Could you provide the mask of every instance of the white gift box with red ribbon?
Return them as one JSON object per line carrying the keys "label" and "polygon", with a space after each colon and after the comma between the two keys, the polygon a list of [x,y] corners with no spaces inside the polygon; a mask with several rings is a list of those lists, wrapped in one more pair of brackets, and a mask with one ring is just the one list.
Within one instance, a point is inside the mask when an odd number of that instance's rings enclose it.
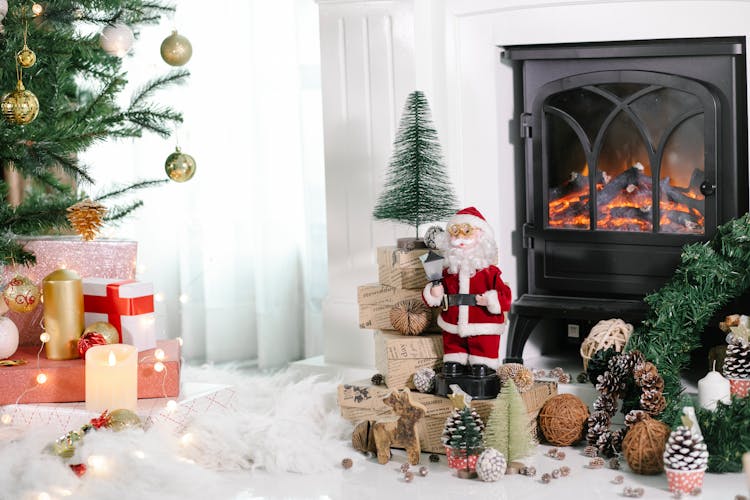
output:
{"label": "white gift box with red ribbon", "polygon": [[101,278],[83,278],[83,285],[85,321],[86,325],[102,321],[112,324],[120,333],[120,342],[136,346],[138,352],[156,348],[156,336],[153,289],[153,283],[131,280],[124,280]]}

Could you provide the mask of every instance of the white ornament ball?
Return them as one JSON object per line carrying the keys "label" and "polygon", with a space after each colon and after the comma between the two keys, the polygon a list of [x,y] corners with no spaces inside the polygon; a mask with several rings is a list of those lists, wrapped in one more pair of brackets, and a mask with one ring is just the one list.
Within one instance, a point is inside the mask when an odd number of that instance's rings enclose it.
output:
{"label": "white ornament ball", "polygon": [[417,390],[422,393],[430,393],[434,390],[435,371],[430,368],[421,368],[415,372],[413,379],[414,385]]}
{"label": "white ornament ball", "polygon": [[126,55],[131,48],[134,42],[134,35],[130,27],[119,22],[118,24],[106,26],[102,31],[99,38],[100,44],[104,51],[111,55],[122,57]]}
{"label": "white ornament ball", "polygon": [[17,350],[19,342],[19,332],[17,326],[8,318],[3,315],[0,319],[0,359],[6,359],[13,355]]}
{"label": "white ornament ball", "polygon": [[482,481],[489,482],[493,482],[499,480],[505,473],[507,466],[506,459],[502,453],[493,448],[486,448],[481,454],[477,460],[476,465],[476,471],[478,476]]}
{"label": "white ornament ball", "polygon": [[0,0],[0,20],[4,19],[7,15],[8,9],[8,1],[6,0]]}
{"label": "white ornament ball", "polygon": [[431,226],[426,232],[424,238],[425,243],[427,247],[433,249],[437,249],[441,243],[440,239],[445,237],[445,232],[443,228],[439,226]]}

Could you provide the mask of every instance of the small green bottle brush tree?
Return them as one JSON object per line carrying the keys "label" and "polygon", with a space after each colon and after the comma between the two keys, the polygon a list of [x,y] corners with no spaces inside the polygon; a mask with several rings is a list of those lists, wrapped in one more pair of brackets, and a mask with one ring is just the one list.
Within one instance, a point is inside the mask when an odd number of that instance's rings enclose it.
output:
{"label": "small green bottle brush tree", "polygon": [[374,208],[373,217],[377,220],[389,220],[414,226],[415,240],[419,240],[419,227],[430,222],[441,221],[456,212],[456,198],[441,154],[441,150],[436,131],[433,126],[428,102],[423,92],[415,91],[408,96],[402,116],[387,174],[385,186]]}

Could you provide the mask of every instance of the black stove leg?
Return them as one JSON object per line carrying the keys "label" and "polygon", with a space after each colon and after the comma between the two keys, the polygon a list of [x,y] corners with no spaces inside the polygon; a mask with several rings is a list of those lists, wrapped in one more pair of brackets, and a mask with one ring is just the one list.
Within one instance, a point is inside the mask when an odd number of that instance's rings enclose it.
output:
{"label": "black stove leg", "polygon": [[517,314],[511,314],[510,323],[508,331],[508,347],[507,356],[504,360],[504,363],[523,363],[522,357],[525,344],[531,333],[539,322],[541,318],[521,315]]}

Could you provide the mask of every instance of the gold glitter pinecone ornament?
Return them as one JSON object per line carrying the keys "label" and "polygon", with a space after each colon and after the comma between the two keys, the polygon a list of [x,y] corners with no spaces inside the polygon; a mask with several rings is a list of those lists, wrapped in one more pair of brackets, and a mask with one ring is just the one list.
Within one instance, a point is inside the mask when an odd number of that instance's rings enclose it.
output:
{"label": "gold glitter pinecone ornament", "polygon": [[431,312],[420,300],[414,299],[410,299],[397,302],[390,311],[390,321],[395,330],[404,335],[418,335],[426,329],[430,322]]}
{"label": "gold glitter pinecone ornament", "polygon": [[103,218],[107,211],[106,207],[100,203],[89,199],[85,199],[73,205],[67,209],[67,217],[74,230],[82,236],[85,241],[89,241],[93,240],[104,223]]}
{"label": "gold glitter pinecone ornament", "polygon": [[519,393],[524,393],[532,387],[534,382],[534,377],[532,371],[521,364],[515,363],[508,363],[501,366],[498,371],[498,375],[502,383],[506,383],[509,378],[513,380],[517,388]]}

